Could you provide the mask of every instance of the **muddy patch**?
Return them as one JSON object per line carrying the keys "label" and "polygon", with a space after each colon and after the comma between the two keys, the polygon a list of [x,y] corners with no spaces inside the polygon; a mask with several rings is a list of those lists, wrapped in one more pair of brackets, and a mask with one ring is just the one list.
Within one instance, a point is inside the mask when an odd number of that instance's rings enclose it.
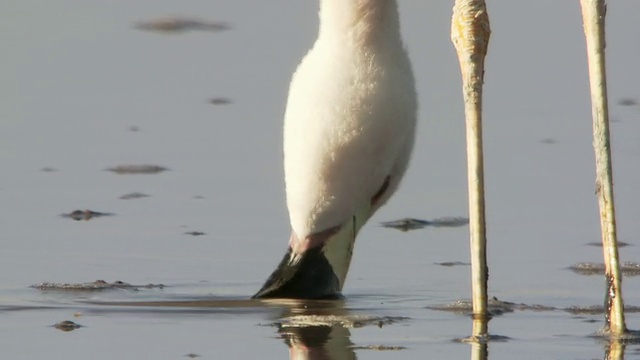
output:
{"label": "muddy patch", "polygon": [[201,236],[206,235],[206,233],[199,231],[187,231],[189,232],[185,232],[184,234],[192,236]]}
{"label": "muddy patch", "polygon": [[72,321],[67,320],[51,325],[56,329],[65,332],[69,332],[78,329],[82,327],[83,326]]}
{"label": "muddy patch", "polygon": [[[604,275],[605,271],[605,266],[603,263],[583,262],[569,266],[568,269],[580,275],[588,276],[597,275]],[[640,275],[640,263],[632,262],[624,262],[620,264],[620,268],[622,275],[630,277],[636,276]]]}
{"label": "muddy patch", "polygon": [[[586,306],[570,306],[565,308],[536,304],[515,303],[511,302],[498,300],[495,296],[488,300],[488,310],[493,315],[500,315],[517,311],[534,311],[538,312],[545,311],[563,311],[575,315],[599,315],[604,314],[604,306],[600,305]],[[473,312],[472,303],[470,300],[458,300],[450,304],[431,306],[426,307],[433,310],[452,312],[457,314],[468,315],[470,316]],[[624,305],[625,312],[632,313],[640,312],[640,307],[631,305]]]}
{"label": "muddy patch", "polygon": [[44,282],[33,285],[31,287],[39,290],[48,291],[97,291],[117,289],[135,290],[133,291],[144,289],[162,289],[167,286],[160,284],[134,285],[120,281],[109,283],[103,280],[97,280],[89,283],[56,283]]}
{"label": "muddy patch", "polygon": [[427,227],[459,227],[467,225],[469,221],[468,218],[460,217],[444,217],[431,220],[424,220],[412,218],[407,218],[385,222],[381,222],[380,225],[387,228],[393,228],[405,232],[411,230],[421,229]]}
{"label": "muddy patch", "polygon": [[550,145],[556,144],[557,142],[557,140],[553,138],[544,138],[539,141],[539,142],[543,144]]}
{"label": "muddy patch", "polygon": [[[574,315],[599,315],[604,314],[604,306],[600,305],[593,305],[591,306],[571,306],[566,308],[560,309]],[[636,313],[640,312],[640,307],[631,305],[625,305],[624,309],[626,313]]]}
{"label": "muddy patch", "polygon": [[69,213],[60,215],[65,218],[69,218],[78,221],[84,220],[86,221],[90,220],[94,218],[108,216],[112,216],[116,214],[104,212],[98,212],[87,209],[85,210],[75,210]]}
{"label": "muddy patch", "polygon": [[625,106],[634,106],[638,104],[638,102],[636,99],[630,98],[620,98],[622,99],[618,100],[618,105]]}
{"label": "muddy patch", "polygon": [[[500,315],[513,312],[517,310],[524,311],[526,310],[531,311],[550,311],[557,310],[557,308],[549,306],[533,304],[533,305],[503,301],[493,297],[488,300],[488,311],[493,315]],[[446,311],[461,314],[469,315],[473,313],[472,302],[469,300],[458,300],[450,304],[432,306],[426,307],[429,309],[441,311]]]}
{"label": "muddy patch", "polygon": [[208,100],[208,103],[214,105],[228,105],[233,103],[234,102],[230,99],[225,97],[213,97]]}
{"label": "muddy patch", "polygon": [[117,174],[121,175],[138,174],[157,174],[169,170],[168,168],[157,165],[143,164],[141,165],[120,165],[113,167],[105,169],[106,171],[110,171]]}
{"label": "muddy patch", "polygon": [[[586,244],[589,246],[598,247],[602,247],[602,243],[600,242],[591,242]],[[623,247],[630,246],[631,244],[624,242],[618,241],[617,243],[618,247]]]}
{"label": "muddy patch", "polygon": [[139,199],[143,198],[150,197],[150,195],[138,192],[130,192],[132,193],[125,194],[119,197],[119,199],[128,200],[135,199]]}
{"label": "muddy patch", "polygon": [[433,264],[445,267],[464,266],[470,266],[470,263],[466,262],[456,261],[449,261],[445,262],[437,262]]}
{"label": "muddy patch", "polygon": [[284,317],[271,324],[272,325],[281,328],[294,327],[292,328],[307,327],[314,327],[323,326],[330,327],[338,325],[344,328],[359,328],[367,326],[376,326],[380,328],[386,325],[390,325],[395,323],[410,320],[406,317],[379,316],[359,315],[294,315],[292,316]]}
{"label": "muddy patch", "polygon": [[202,31],[219,32],[228,30],[232,27],[228,24],[223,22],[203,20],[191,17],[177,16],[168,16],[160,18],[144,21],[139,21],[134,24],[134,28],[139,30],[150,31],[165,33],[178,33],[195,30]]}

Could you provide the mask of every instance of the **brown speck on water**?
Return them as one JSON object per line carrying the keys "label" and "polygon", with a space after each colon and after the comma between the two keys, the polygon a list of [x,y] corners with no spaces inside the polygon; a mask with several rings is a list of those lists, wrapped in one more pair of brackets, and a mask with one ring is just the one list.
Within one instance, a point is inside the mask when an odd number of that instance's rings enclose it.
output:
{"label": "brown speck on water", "polygon": [[111,216],[115,214],[111,213],[107,213],[94,211],[86,209],[87,210],[75,210],[67,214],[61,214],[62,217],[70,218],[77,221],[83,220],[87,221],[96,217]]}
{"label": "brown speck on water", "polygon": [[162,166],[142,164],[143,165],[121,165],[105,169],[105,170],[113,172],[120,175],[137,174],[156,174],[170,169]]}
{"label": "brown speck on water", "polygon": [[73,331],[83,326],[78,324],[72,321],[66,320],[53,325],[53,327],[59,330],[66,332]]}
{"label": "brown speck on water", "polygon": [[183,32],[189,30],[196,30],[218,32],[228,30],[231,28],[229,24],[222,22],[202,20],[190,17],[172,16],[166,16],[166,17],[145,21],[140,21],[134,24],[135,29],[167,33],[174,33]]}
{"label": "brown speck on water", "polygon": [[57,172],[58,170],[58,169],[51,167],[44,167],[40,169],[40,171],[45,172]]}
{"label": "brown speck on water", "polygon": [[201,355],[193,353],[188,353],[190,354],[185,354],[184,357],[192,358],[196,358],[201,356]]}
{"label": "brown speck on water", "polygon": [[232,100],[228,98],[222,97],[213,97],[215,98],[210,98],[208,102],[211,104],[216,105],[227,105],[232,103]]}
{"label": "brown speck on water", "polygon": [[72,315],[77,318],[84,316],[83,315],[83,313],[81,312],[76,312]]}
{"label": "brown speck on water", "polygon": [[553,138],[544,138],[540,140],[540,143],[544,144],[553,145],[551,144],[556,144],[557,142],[558,141]]}
{"label": "brown speck on water", "polygon": [[119,199],[129,200],[130,199],[138,199],[148,197],[150,197],[150,195],[138,192],[133,192],[131,193],[125,194],[119,197]]}
{"label": "brown speck on water", "polygon": [[638,104],[638,102],[636,99],[630,98],[623,98],[618,101],[618,103],[619,105],[624,106],[633,106]]}

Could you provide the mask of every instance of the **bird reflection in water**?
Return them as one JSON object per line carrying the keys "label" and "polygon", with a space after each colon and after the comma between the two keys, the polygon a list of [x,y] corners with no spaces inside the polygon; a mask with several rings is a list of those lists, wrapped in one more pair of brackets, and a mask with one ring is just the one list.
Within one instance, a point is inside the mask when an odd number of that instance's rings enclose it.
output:
{"label": "bird reflection in water", "polygon": [[[349,314],[349,310],[345,308],[343,300],[321,301],[286,300],[286,306],[275,324],[278,328],[278,333],[289,349],[289,358],[299,360],[345,360],[357,358],[351,341],[349,328],[360,325],[358,323],[359,316]],[[279,302],[285,300],[273,300]]]}
{"label": "bird reflection in water", "polygon": [[353,344],[350,340],[350,333],[348,329],[342,325],[338,324],[332,325],[314,325],[302,327],[281,327],[278,331],[289,348],[289,358],[293,360],[325,360],[338,360],[357,359],[356,355],[352,348]]}

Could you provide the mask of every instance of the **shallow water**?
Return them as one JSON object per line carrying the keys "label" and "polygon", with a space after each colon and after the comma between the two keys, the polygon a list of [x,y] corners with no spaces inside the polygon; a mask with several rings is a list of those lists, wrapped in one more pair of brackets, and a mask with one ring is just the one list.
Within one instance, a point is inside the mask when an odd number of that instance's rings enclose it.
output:
{"label": "shallow water", "polygon": [[[466,216],[464,128],[457,60],[449,38],[450,2],[401,2],[403,30],[417,76],[421,108],[419,134],[412,165],[400,191],[361,232],[342,302],[315,304],[268,304],[244,300],[256,291],[284,253],[288,236],[281,167],[281,121],[290,75],[314,39],[317,25],[315,1],[138,2],[40,1],[6,3],[0,14],[0,196],[2,239],[0,246],[0,354],[9,359],[62,358],[80,359],[218,357],[279,359],[305,355],[311,358],[479,358],[472,346],[453,341],[471,335],[471,321],[467,315],[432,309],[469,297],[468,228],[431,227],[405,232],[382,227],[379,223],[404,218],[431,220]],[[606,346],[590,336],[604,324],[602,314],[571,314],[562,308],[602,305],[604,286],[602,277],[578,275],[567,268],[581,262],[602,262],[600,248],[588,245],[599,240],[587,71],[578,2],[550,1],[490,3],[492,31],[485,90],[485,146],[490,276],[490,295],[505,301],[551,307],[557,310],[515,310],[492,319],[489,332],[511,338],[488,346],[489,359],[604,359]],[[609,4],[607,46],[619,238],[631,245],[621,249],[622,261],[639,262],[640,200],[640,114],[637,64],[640,2],[622,1]],[[229,30],[161,33],[136,29],[136,24],[174,14],[195,16],[205,22],[229,24]],[[167,285],[160,289],[117,289],[94,292],[43,291],[28,287],[39,282],[80,283],[98,280]],[[123,165],[154,165],[169,169],[157,174],[119,174],[106,170]],[[623,284],[626,304],[640,306],[639,277],[628,277]],[[63,216],[76,210],[113,214],[79,221]],[[294,327],[295,314],[323,320],[322,326]],[[51,326],[67,319],[83,326],[66,333]],[[640,358],[640,347],[632,344],[625,349],[626,359]],[[627,314],[629,328],[640,329],[639,313]],[[148,197],[120,199],[134,192]]]}

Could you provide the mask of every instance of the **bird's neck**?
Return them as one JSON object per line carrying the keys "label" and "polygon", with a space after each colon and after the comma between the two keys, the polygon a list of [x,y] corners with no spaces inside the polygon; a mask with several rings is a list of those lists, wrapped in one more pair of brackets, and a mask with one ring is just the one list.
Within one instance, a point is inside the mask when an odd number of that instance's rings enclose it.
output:
{"label": "bird's neck", "polygon": [[320,0],[320,28],[319,39],[333,39],[340,38],[357,46],[365,47],[383,44],[396,43],[400,44],[399,17],[396,0]]}

